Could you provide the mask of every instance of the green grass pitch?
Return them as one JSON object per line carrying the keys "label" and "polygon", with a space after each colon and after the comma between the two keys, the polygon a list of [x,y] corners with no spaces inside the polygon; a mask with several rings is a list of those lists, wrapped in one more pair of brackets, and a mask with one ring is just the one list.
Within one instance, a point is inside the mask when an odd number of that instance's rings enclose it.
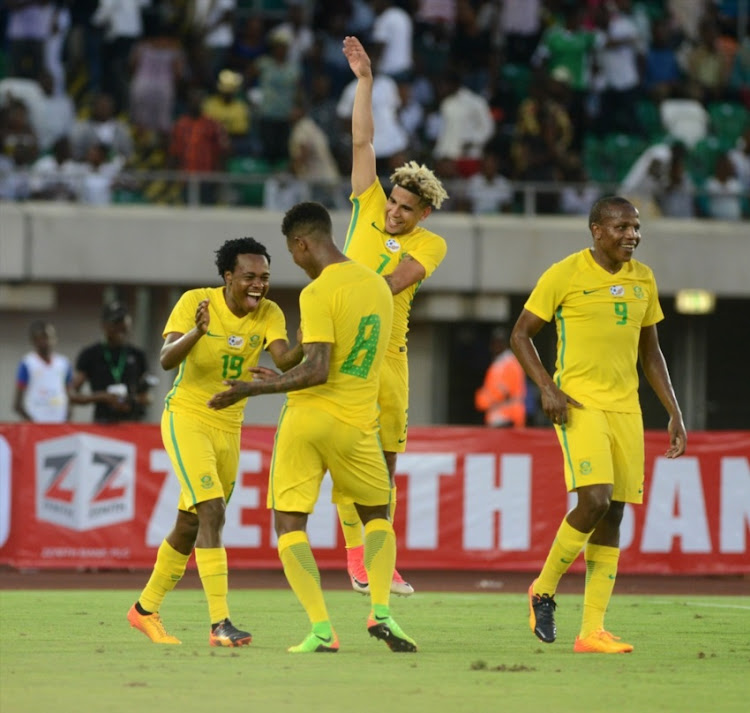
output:
{"label": "green grass pitch", "polygon": [[161,612],[169,631],[183,640],[182,646],[156,646],[127,624],[125,615],[138,592],[102,590],[72,591],[0,591],[0,712],[5,713],[205,713],[210,710],[263,712],[440,713],[472,712],[606,713],[738,713],[750,710],[750,597],[614,595],[607,621],[608,629],[636,646],[629,655],[582,655],[571,652],[581,615],[581,595],[558,595],[558,641],[550,646],[538,642],[529,630],[527,597],[523,594],[418,592],[409,599],[392,601],[392,614],[420,646],[417,654],[394,654],[365,632],[369,600],[349,591],[326,592],[329,611],[342,645],[336,655],[290,655],[285,648],[302,640],[309,628],[305,614],[289,590],[229,590],[233,623],[253,631],[254,643],[243,649],[219,649],[208,647],[207,607],[201,590],[178,590],[169,595]]}

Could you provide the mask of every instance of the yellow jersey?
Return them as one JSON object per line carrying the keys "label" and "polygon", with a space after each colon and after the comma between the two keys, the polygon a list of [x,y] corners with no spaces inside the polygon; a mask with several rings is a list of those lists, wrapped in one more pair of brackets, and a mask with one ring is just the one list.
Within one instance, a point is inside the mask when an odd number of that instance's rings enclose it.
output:
{"label": "yellow jersey", "polygon": [[[409,233],[401,235],[391,235],[385,231],[384,222],[387,198],[378,178],[362,195],[350,197],[353,208],[344,248],[344,254],[384,276],[392,273],[406,254],[421,264],[425,270],[425,279],[431,276],[447,254],[447,244],[443,238],[419,226]],[[393,327],[388,346],[388,352],[406,352],[409,314],[414,297],[421,284],[421,281],[392,296],[394,304]]]}
{"label": "yellow jersey", "polygon": [[191,289],[182,295],[173,309],[163,330],[163,337],[172,332],[187,333],[195,326],[195,314],[200,301],[208,298],[210,319],[208,331],[192,348],[185,360],[180,364],[172,388],[165,397],[165,410],[175,413],[189,413],[218,428],[234,431],[241,427],[246,399],[219,411],[208,409],[206,404],[214,394],[226,390],[225,379],[249,379],[248,368],[257,365],[263,348],[275,340],[288,341],[285,320],[282,309],[274,302],[264,298],[255,310],[242,317],[235,316],[226,304],[222,287]]}
{"label": "yellow jersey", "polygon": [[561,390],[584,405],[603,410],[639,414],[637,361],[641,328],[656,324],[664,318],[659,302],[655,279],[650,268],[634,259],[624,264],[618,273],[612,274],[596,263],[590,249],[584,249],[551,266],[540,278],[525,304],[526,309],[547,322],[555,318],[557,333],[557,358],[554,379]]}
{"label": "yellow jersey", "polygon": [[333,344],[327,383],[289,392],[287,398],[287,407],[308,406],[324,410],[339,419],[364,430],[377,430],[379,375],[393,321],[393,300],[390,290],[384,280],[367,267],[351,260],[327,265],[319,276],[300,292],[300,319],[304,343],[324,342]]}

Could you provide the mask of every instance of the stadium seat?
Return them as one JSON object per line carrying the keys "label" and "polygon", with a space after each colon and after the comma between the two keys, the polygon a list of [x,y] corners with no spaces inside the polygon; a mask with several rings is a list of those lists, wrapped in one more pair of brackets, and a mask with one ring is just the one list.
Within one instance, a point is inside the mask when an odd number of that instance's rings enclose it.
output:
{"label": "stadium seat", "polygon": [[233,184],[239,204],[251,206],[263,206],[264,179],[274,172],[274,168],[269,162],[259,158],[251,157],[236,157],[229,160],[227,164],[227,171],[231,174],[257,177],[259,181],[251,183],[241,183]]}
{"label": "stadium seat", "polygon": [[636,102],[636,115],[650,142],[654,143],[663,139],[666,132],[661,120],[658,104],[648,99],[644,99]]}
{"label": "stadium seat", "polygon": [[602,162],[608,175],[608,180],[621,181],[637,158],[648,148],[649,142],[642,138],[626,134],[617,133],[605,135],[602,145]]}
{"label": "stadium seat", "polygon": [[516,103],[519,103],[529,95],[529,88],[531,84],[532,73],[530,68],[524,65],[512,64],[504,64],[501,71],[501,81],[506,86],[508,91],[514,98]]}
{"label": "stadium seat", "polygon": [[715,102],[708,105],[708,111],[712,133],[723,141],[733,145],[750,123],[750,112],[741,104],[729,102]]}
{"label": "stadium seat", "polygon": [[696,185],[701,185],[707,178],[713,174],[717,158],[731,148],[731,145],[714,135],[709,135],[695,144],[688,152],[687,167],[691,177]]}

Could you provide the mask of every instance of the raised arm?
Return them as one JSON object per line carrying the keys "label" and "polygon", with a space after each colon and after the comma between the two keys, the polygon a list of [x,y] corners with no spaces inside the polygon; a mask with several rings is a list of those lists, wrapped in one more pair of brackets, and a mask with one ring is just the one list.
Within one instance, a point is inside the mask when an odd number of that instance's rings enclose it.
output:
{"label": "raised arm", "polygon": [[272,341],[268,346],[268,350],[277,368],[285,372],[300,363],[304,355],[302,344],[298,343],[294,347],[290,347],[288,342],[280,339]]}
{"label": "raised arm", "polygon": [[666,453],[667,458],[677,458],[684,453],[686,448],[687,436],[681,411],[674,392],[665,360],[658,341],[658,334],[656,324],[641,328],[639,343],[639,358],[644,374],[669,416],[668,429],[670,441],[670,446]]}
{"label": "raised arm", "polygon": [[361,195],[377,178],[375,153],[373,145],[374,135],[374,123],[372,109],[373,75],[370,59],[357,37],[344,37],[343,51],[357,80],[352,116],[352,171],[351,175],[352,191],[353,195]]}
{"label": "raised arm", "polygon": [[172,332],[166,335],[165,340],[160,352],[160,364],[164,370],[170,370],[176,368],[187,356],[193,347],[208,331],[210,321],[209,300],[200,301],[196,310],[195,327],[186,333]]}

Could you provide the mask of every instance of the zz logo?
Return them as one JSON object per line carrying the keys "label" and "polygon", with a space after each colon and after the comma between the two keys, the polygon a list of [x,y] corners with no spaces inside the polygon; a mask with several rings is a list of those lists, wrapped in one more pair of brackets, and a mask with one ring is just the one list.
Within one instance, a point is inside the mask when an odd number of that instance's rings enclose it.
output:
{"label": "zz logo", "polygon": [[94,464],[100,464],[104,466],[104,473],[97,483],[93,493],[92,502],[99,502],[122,497],[125,492],[125,487],[114,487],[114,483],[121,472],[121,464],[125,461],[125,457],[121,455],[101,453],[94,453],[92,460]]}
{"label": "zz logo", "polygon": [[76,458],[75,454],[64,454],[51,456],[45,459],[44,464],[45,468],[50,468],[53,472],[50,480],[45,491],[45,497],[67,503],[73,502],[75,492],[71,484],[66,482],[72,470]]}

